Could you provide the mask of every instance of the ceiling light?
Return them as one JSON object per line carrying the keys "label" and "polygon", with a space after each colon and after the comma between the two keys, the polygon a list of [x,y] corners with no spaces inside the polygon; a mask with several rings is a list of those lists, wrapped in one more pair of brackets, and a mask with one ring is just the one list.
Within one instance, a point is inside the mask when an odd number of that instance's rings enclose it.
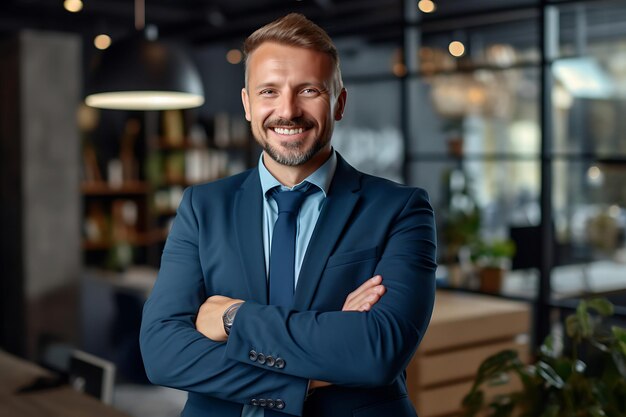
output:
{"label": "ceiling light", "polygon": [[232,49],[227,52],[226,58],[227,60],[230,64],[239,64],[242,60],[243,56],[242,52],[238,49]]}
{"label": "ceiling light", "polygon": [[599,167],[595,166],[592,166],[588,168],[587,173],[587,178],[590,185],[594,186],[598,186],[603,184],[604,175],[603,174]]}
{"label": "ceiling light", "polygon": [[83,4],[81,0],[64,0],[64,8],[68,11],[74,13],[81,11],[83,7]]}
{"label": "ceiling light", "polygon": [[105,34],[98,34],[94,39],[94,45],[97,49],[102,50],[104,50],[110,47],[112,41],[109,35]]}
{"label": "ceiling light", "polygon": [[418,6],[419,10],[425,13],[431,13],[435,11],[436,10],[436,6],[434,2],[430,0],[421,0],[418,2]]}
{"label": "ceiling light", "polygon": [[[204,102],[203,88],[200,75],[190,59],[175,45],[148,39],[143,35],[144,15],[143,0],[136,0],[135,4],[137,33],[129,38],[113,43],[111,47],[102,52],[99,63],[90,75],[90,80],[87,85],[85,103],[91,107],[126,110],[162,110],[191,108],[201,106]],[[144,32],[150,34],[149,29]]]}
{"label": "ceiling light", "polygon": [[154,110],[179,109],[197,107],[204,103],[203,90],[199,74],[189,59],[177,48],[172,45],[148,40],[139,37],[135,37],[114,43],[111,47],[102,53],[100,64],[92,75],[92,79],[87,89],[86,104],[93,107],[112,109],[137,110]]}
{"label": "ceiling light", "polygon": [[455,57],[460,57],[464,55],[465,53],[465,47],[463,43],[459,41],[452,41],[449,45],[448,49],[451,55]]}

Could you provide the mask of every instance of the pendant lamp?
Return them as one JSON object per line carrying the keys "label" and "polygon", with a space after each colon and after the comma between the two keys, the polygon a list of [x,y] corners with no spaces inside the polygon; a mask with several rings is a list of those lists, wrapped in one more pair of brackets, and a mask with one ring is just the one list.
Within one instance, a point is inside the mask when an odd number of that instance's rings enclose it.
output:
{"label": "pendant lamp", "polygon": [[150,31],[143,31],[143,0],[136,0],[135,4],[136,32],[133,36],[116,42],[109,48],[103,51],[86,87],[86,95],[85,102],[88,106],[107,109],[132,110],[162,110],[191,108],[201,106],[204,102],[203,87],[198,71],[190,59],[175,45],[150,39],[144,34]]}

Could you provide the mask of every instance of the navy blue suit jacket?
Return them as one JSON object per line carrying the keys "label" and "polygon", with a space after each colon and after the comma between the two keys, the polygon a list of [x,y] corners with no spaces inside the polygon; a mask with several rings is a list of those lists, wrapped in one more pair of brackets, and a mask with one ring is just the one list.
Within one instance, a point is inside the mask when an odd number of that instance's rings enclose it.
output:
{"label": "navy blue suit jacket", "polygon": [[[262,239],[262,193],[257,168],[211,183],[192,187],[186,190],[164,250],[157,282],[145,305],[140,340],[146,370],[151,382],[188,391],[189,396],[182,416],[202,416],[239,417],[244,404],[262,404],[292,415],[335,417],[356,416],[416,416],[407,395],[404,372],[428,325],[434,301],[435,253],[436,242],[433,213],[425,191],[360,173],[338,156],[338,165],[303,262],[292,309],[267,305],[268,297]],[[194,323],[199,306],[210,296],[217,294],[246,300],[239,311],[227,342],[214,342],[196,331]],[[340,312],[347,295],[375,274],[381,274],[387,292],[370,312]],[[333,386],[316,390],[307,400],[306,393],[309,379],[329,381]]]}

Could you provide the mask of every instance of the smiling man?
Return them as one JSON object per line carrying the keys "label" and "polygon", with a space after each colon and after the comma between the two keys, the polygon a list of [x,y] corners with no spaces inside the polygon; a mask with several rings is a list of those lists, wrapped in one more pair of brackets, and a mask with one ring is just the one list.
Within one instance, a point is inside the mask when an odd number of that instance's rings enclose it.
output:
{"label": "smiling man", "polygon": [[333,62],[333,55],[315,50],[271,41],[260,42],[252,36],[246,44],[247,55],[246,88],[242,89],[242,99],[247,119],[251,124],[253,134],[268,156],[264,162],[269,171],[281,181],[286,180],[290,186],[297,184],[322,165],[331,155],[330,141],[335,120],[341,120],[346,100],[346,92],[341,83],[339,67]]}
{"label": "smiling man", "polygon": [[190,392],[183,416],[263,417],[292,415],[329,417],[416,416],[407,395],[404,370],[427,328],[434,302],[435,236],[433,213],[424,190],[394,183],[356,171],[330,146],[335,121],[341,120],[346,102],[337,52],[326,32],[300,14],[290,14],[257,30],[246,41],[246,84],[241,99],[254,136],[263,149],[258,167],[232,177],[187,189],[165,247],[157,282],[145,306],[140,341],[147,373],[152,382]]}

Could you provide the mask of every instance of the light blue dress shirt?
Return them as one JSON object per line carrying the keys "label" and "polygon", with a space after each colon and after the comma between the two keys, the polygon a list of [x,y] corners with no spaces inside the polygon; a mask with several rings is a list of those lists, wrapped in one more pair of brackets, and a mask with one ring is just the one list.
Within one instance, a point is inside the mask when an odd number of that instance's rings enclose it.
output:
{"label": "light blue dress shirt", "polygon": [[[278,209],[277,204],[273,198],[271,190],[278,186],[282,190],[296,190],[305,186],[307,182],[313,186],[317,186],[321,191],[309,195],[303,202],[297,219],[296,234],[295,267],[295,274],[294,291],[297,286],[298,278],[306,250],[325,200],[331,182],[337,166],[337,158],[334,150],[332,150],[330,158],[320,167],[303,181],[291,188],[284,186],[268,171],[263,162],[263,153],[259,159],[258,168],[264,198],[263,205],[263,241],[265,258],[266,276],[269,272],[269,263],[271,242],[274,224],[278,217]],[[248,405],[244,405],[241,417],[264,417],[264,408]]]}

